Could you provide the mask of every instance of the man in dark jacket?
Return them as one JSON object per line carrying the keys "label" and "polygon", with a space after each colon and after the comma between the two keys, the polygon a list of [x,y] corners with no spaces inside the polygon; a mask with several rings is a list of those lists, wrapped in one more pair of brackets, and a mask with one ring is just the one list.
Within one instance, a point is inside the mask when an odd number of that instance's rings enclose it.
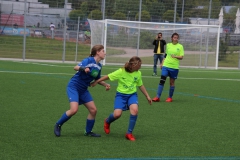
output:
{"label": "man in dark jacket", "polygon": [[166,45],[166,41],[162,39],[162,33],[158,33],[158,34],[154,40],[153,43],[154,46],[155,44],[154,51],[154,62],[153,71],[153,75],[151,76],[157,76],[157,63],[159,58],[160,64],[161,64],[164,57],[164,46]]}

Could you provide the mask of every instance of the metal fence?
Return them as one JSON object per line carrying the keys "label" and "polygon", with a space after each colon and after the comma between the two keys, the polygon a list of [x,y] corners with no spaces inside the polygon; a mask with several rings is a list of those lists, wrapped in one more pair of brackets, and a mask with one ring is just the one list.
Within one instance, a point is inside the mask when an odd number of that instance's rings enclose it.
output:
{"label": "metal fence", "polygon": [[[114,19],[117,12],[123,13],[123,20],[138,21],[141,16],[141,21],[168,23],[174,23],[205,25],[219,25],[219,14],[222,7],[224,8],[223,22],[221,30],[223,33],[227,32],[232,35],[234,35],[237,8],[240,6],[240,2],[236,1],[231,3],[227,0],[217,1],[211,1],[171,0],[152,1],[148,3],[134,0],[132,1],[121,1],[117,0],[113,1],[109,1],[101,0],[92,2],[91,0],[87,1],[88,5],[85,11],[82,5],[84,2],[77,2],[70,4],[73,8],[66,8],[68,7],[60,6],[57,2],[47,1],[38,8],[36,7],[37,1],[30,1],[25,4],[23,0],[18,3],[10,3],[12,1],[0,0],[0,26],[1,34],[10,35],[21,35],[23,39],[26,38],[23,33],[26,32],[26,37],[33,37],[53,39],[61,41],[63,46],[59,47],[57,46],[52,48],[59,48],[63,49],[58,51],[64,55],[54,58],[59,61],[65,61],[67,49],[64,43],[69,42],[76,43],[76,41],[85,45],[90,45],[91,41],[84,32],[91,29],[86,18],[95,18],[92,10],[101,10],[99,17],[105,19]],[[78,9],[83,10],[79,22],[77,19],[73,20],[69,18],[69,13],[73,9]],[[236,36],[229,36],[234,38],[229,38],[227,44],[237,46],[238,45]],[[0,57],[6,57],[13,58],[7,54],[6,51],[4,53],[0,51],[1,53]],[[49,26],[52,22],[55,26],[54,32],[50,31]],[[80,54],[83,49],[76,44],[78,54]],[[150,17],[144,18],[146,14],[144,11],[148,11]],[[42,59],[48,59],[47,55],[42,54]],[[50,49],[45,48],[42,52],[49,52]],[[31,44],[33,48],[38,46],[38,44]],[[23,49],[29,42],[27,39],[26,44],[23,44]],[[10,44],[9,48],[14,47],[16,44]],[[1,41],[1,35],[0,36],[0,45],[4,45]],[[19,54],[24,54],[19,48]],[[184,38],[185,43],[190,39]],[[26,53],[26,60],[32,56],[28,57]],[[58,12],[53,14],[53,10]],[[194,43],[191,39],[189,43]],[[207,43],[215,43],[210,41]],[[75,59],[70,60],[75,62]],[[140,9],[143,12],[139,12]],[[150,38],[149,41],[153,41]],[[236,51],[232,53],[238,53]],[[24,26],[25,22],[26,28]],[[237,65],[233,67],[238,67]]]}

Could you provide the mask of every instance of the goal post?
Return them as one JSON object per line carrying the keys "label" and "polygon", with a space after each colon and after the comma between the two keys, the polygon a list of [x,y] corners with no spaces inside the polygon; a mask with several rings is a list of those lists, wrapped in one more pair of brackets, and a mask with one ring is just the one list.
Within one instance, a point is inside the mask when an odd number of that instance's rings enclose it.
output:
{"label": "goal post", "polygon": [[180,67],[197,68],[211,68],[218,69],[219,42],[220,32],[220,25],[208,25],[186,24],[162,23],[149,22],[133,21],[128,21],[107,19],[103,20],[94,20],[88,19],[90,25],[91,31],[91,47],[97,44],[100,44],[104,45],[106,53],[106,58],[103,62],[103,65],[108,64],[124,64],[133,56],[139,56],[142,60],[144,65],[149,66],[153,66],[153,50],[154,46],[152,43],[157,34],[161,32],[163,36],[167,43],[171,43],[171,35],[175,32],[180,35],[179,42],[183,45],[185,53],[183,60],[180,63]]}

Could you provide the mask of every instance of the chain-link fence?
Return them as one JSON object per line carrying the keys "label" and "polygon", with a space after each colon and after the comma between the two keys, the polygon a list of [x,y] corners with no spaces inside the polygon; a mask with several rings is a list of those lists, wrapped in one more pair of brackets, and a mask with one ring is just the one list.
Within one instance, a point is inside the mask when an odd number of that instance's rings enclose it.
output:
{"label": "chain-link fence", "polygon": [[[20,1],[12,1],[0,0],[0,48],[0,58],[16,58],[37,59],[41,59],[63,61],[67,60],[72,61],[80,61],[81,58],[89,54],[91,41],[91,37],[89,33],[91,29],[87,19],[112,19],[134,21],[139,21],[139,19],[144,22],[163,23],[193,24],[195,25],[221,25],[221,40],[218,55],[225,58],[220,58],[219,66],[235,67],[239,67],[238,62],[233,63],[229,55],[235,59],[239,59],[239,51],[240,35],[234,33],[237,27],[236,20],[237,9],[240,8],[240,0],[206,0],[202,1],[192,0],[160,0],[146,1],[134,0],[130,1],[124,0],[101,0],[95,1],[91,0],[85,1],[62,1],[42,0],[39,2],[36,0]],[[220,24],[220,11],[223,7],[223,22]],[[189,33],[193,38],[198,36],[193,31]],[[55,26],[54,31],[49,30],[52,22]],[[13,39],[9,38],[10,35],[19,35]],[[24,32],[27,36],[24,42]],[[147,41],[152,42],[151,36]],[[23,54],[24,44],[26,48]],[[184,34],[183,37],[189,37]],[[45,40],[41,42],[40,38]],[[26,25],[24,29],[24,21]],[[17,47],[19,49],[12,49]],[[208,43],[213,43],[209,41]]]}

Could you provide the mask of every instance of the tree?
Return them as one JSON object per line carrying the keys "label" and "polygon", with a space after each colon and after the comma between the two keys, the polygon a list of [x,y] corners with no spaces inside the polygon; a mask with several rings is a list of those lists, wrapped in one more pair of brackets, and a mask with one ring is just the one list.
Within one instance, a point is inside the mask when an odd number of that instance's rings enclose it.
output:
{"label": "tree", "polygon": [[153,48],[152,41],[151,42],[152,38],[156,35],[151,32],[147,30],[142,30],[140,36],[140,46],[139,44],[140,49],[151,49]]}
{"label": "tree", "polygon": [[93,12],[92,10],[88,16],[89,19],[97,20],[101,20],[102,18],[102,12],[99,10],[93,10]]}
{"label": "tree", "polygon": [[126,0],[116,0],[114,5],[115,11],[115,12],[119,12],[126,13],[126,16],[127,14],[130,20],[134,18],[135,21],[135,16],[139,11],[139,0],[130,0],[132,1]]}
{"label": "tree", "polygon": [[87,15],[91,12],[89,10],[88,3],[87,2],[83,2],[81,5],[81,7],[80,7],[82,11],[85,15]]}
{"label": "tree", "polygon": [[87,1],[88,5],[89,12],[95,10],[101,10],[101,5],[100,1],[92,0],[87,0],[86,3]]}
{"label": "tree", "polygon": [[[141,21],[150,21],[151,18],[149,12],[145,10],[144,9],[141,13]],[[135,17],[137,21],[138,18],[139,20],[139,13],[137,13]]]}
{"label": "tree", "polygon": [[113,15],[113,19],[122,20],[126,20],[126,14],[125,14],[121,12],[117,12]]}
{"label": "tree", "polygon": [[[174,10],[170,10],[166,11],[163,15],[163,18],[165,21],[174,22]],[[179,21],[179,17],[177,13],[176,16],[176,21]]]}
{"label": "tree", "polygon": [[78,20],[78,17],[81,17],[81,19],[84,15],[81,10],[72,10],[69,14],[69,18],[73,20]]}
{"label": "tree", "polygon": [[[207,18],[208,18],[209,14],[210,1],[199,1],[195,4],[202,6],[203,6],[203,9],[199,9],[199,12],[197,14],[198,16],[196,17]],[[218,18],[219,16],[220,11],[222,6],[222,2],[219,0],[212,0],[211,7],[211,11],[210,18]]]}
{"label": "tree", "polygon": [[154,2],[149,2],[146,4],[147,8],[147,11],[149,11],[150,15],[154,21],[154,19],[158,20],[163,19],[160,17],[162,17],[166,10],[165,9],[165,5],[163,3],[159,2],[156,0],[152,1]]}
{"label": "tree", "polygon": [[[105,4],[108,4],[106,5],[105,6],[105,18],[106,18],[110,19],[116,12],[114,8],[115,8],[115,0],[105,0]],[[122,13],[124,13],[123,11]]]}
{"label": "tree", "polygon": [[192,17],[193,13],[193,11],[191,10],[187,11],[184,12],[183,22],[186,23],[191,24],[191,22],[189,18]]}

